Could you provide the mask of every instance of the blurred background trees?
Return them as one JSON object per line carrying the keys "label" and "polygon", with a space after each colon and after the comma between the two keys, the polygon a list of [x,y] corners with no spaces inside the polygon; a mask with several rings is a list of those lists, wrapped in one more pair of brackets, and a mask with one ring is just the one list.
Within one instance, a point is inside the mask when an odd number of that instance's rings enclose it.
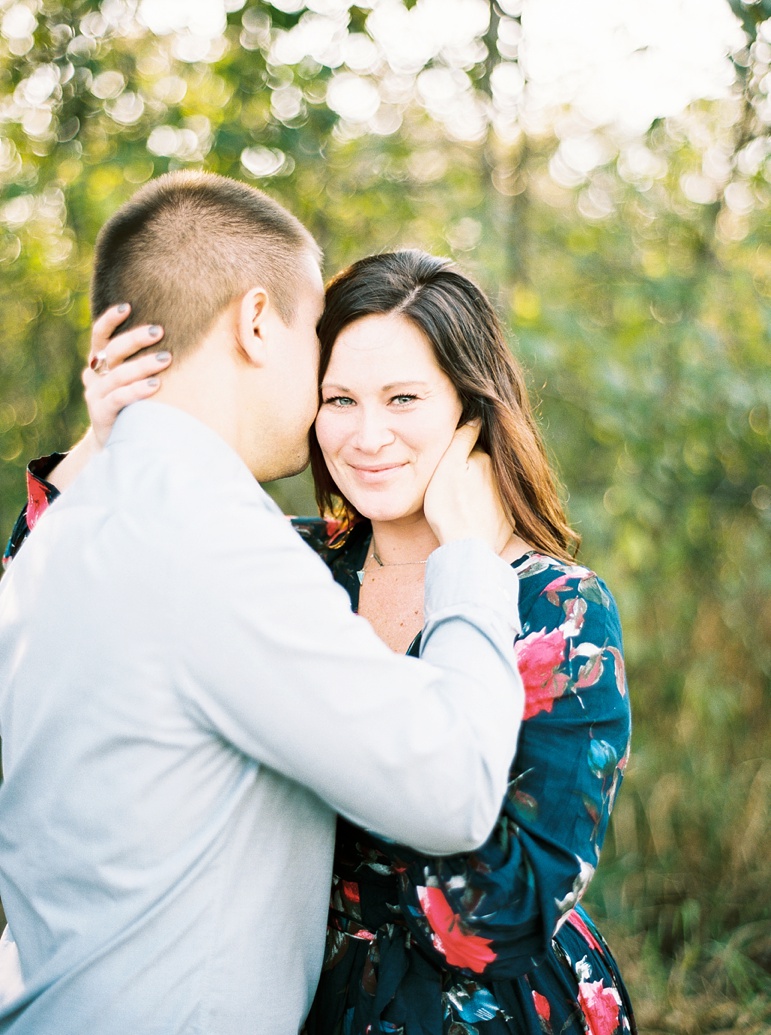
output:
{"label": "blurred background trees", "polygon": [[[595,5],[544,0],[275,0],[273,4],[242,0],[0,0],[0,527],[7,533],[24,498],[24,465],[30,457],[70,443],[86,426],[79,379],[89,333],[87,290],[93,243],[101,223],[140,185],[168,168],[201,167],[247,180],[270,191],[305,221],[325,249],[328,273],[367,252],[407,244],[454,256],[493,296],[531,379],[550,446],[569,492],[571,515],[584,536],[582,558],[605,574],[621,604],[636,722],[633,759],[590,899],[612,932],[647,1032],[768,1031],[771,1015],[769,674],[771,670],[771,464],[770,460],[771,194],[771,0],[703,0],[702,17],[725,20],[722,72],[687,95],[681,82],[700,23],[696,17],[668,45],[645,40],[636,3],[621,4],[615,33],[629,36],[615,70],[580,94],[593,59],[568,32],[539,53],[534,43],[539,20],[560,17],[602,36]],[[271,487],[286,511],[312,511],[312,492],[306,475]],[[657,46],[661,91],[642,75]]]}

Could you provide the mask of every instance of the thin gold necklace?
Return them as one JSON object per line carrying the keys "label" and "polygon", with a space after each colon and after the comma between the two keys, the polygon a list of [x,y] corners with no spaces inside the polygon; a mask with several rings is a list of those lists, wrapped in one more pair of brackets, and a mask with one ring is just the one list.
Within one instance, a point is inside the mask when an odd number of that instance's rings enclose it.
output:
{"label": "thin gold necklace", "polygon": [[[379,568],[424,565],[427,563],[427,559],[417,561],[405,562],[393,562],[385,563],[380,557],[373,537],[372,542],[372,552],[371,556]],[[364,566],[356,572],[360,585],[362,585],[365,573],[368,570],[372,571],[373,569],[366,569],[366,563],[368,558],[365,558]]]}
{"label": "thin gold necklace", "polygon": [[[373,536],[371,541],[372,545],[372,552],[371,556],[379,568],[424,565],[427,563],[427,559],[408,562],[384,562],[379,555],[375,541]],[[363,568],[356,571],[359,583],[362,586],[364,577],[367,570],[372,571],[377,569],[367,569],[366,565],[369,558],[365,557]],[[513,531],[498,552],[499,556],[502,553],[514,535]]]}

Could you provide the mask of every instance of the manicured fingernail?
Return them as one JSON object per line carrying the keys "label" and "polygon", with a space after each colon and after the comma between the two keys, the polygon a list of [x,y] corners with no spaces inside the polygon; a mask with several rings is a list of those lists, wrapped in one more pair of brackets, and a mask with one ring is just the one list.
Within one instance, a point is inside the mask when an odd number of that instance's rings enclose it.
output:
{"label": "manicured fingernail", "polygon": [[168,351],[161,351],[156,354],[155,359],[160,363],[164,363],[168,362],[171,358],[171,353]]}
{"label": "manicured fingernail", "polygon": [[129,303],[122,303],[117,306],[117,312],[120,314],[127,312],[129,308]]}
{"label": "manicured fingernail", "polygon": [[146,384],[150,387],[154,388],[159,386],[160,380],[155,377],[151,377],[146,380]]}
{"label": "manicured fingernail", "polygon": [[157,325],[151,325],[148,329],[148,334],[153,337],[157,337],[161,335],[162,331],[161,327]]}

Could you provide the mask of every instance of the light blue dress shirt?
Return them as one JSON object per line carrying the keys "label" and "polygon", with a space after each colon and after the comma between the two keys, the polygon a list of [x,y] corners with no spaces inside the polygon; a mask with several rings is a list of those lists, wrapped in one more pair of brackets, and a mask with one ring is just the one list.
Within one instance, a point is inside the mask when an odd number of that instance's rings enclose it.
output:
{"label": "light blue dress shirt", "polygon": [[41,520],[0,585],[0,728],[5,782],[0,787],[0,893],[18,949],[18,986],[0,981],[0,1032],[26,1035],[295,1035],[311,1001],[322,959],[336,814],[434,855],[466,851],[483,841],[497,818],[522,714],[523,694],[511,647],[519,625],[515,574],[479,541],[456,542],[436,551],[427,564],[423,661],[393,655],[364,620],[351,614],[346,595],[265,494],[236,454],[210,429],[177,409],[142,401],[121,413],[108,446]]}

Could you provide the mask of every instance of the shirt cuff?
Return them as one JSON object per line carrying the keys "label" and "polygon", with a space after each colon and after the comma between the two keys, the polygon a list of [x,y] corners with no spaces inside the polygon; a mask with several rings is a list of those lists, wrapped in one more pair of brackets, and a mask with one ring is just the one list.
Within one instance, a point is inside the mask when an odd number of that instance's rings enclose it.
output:
{"label": "shirt cuff", "polygon": [[500,616],[508,623],[516,636],[521,632],[519,612],[519,579],[512,567],[495,554],[481,539],[467,539],[450,542],[436,549],[427,559],[424,610],[426,624],[431,620],[437,621],[446,613],[460,609],[473,612],[491,611]]}

